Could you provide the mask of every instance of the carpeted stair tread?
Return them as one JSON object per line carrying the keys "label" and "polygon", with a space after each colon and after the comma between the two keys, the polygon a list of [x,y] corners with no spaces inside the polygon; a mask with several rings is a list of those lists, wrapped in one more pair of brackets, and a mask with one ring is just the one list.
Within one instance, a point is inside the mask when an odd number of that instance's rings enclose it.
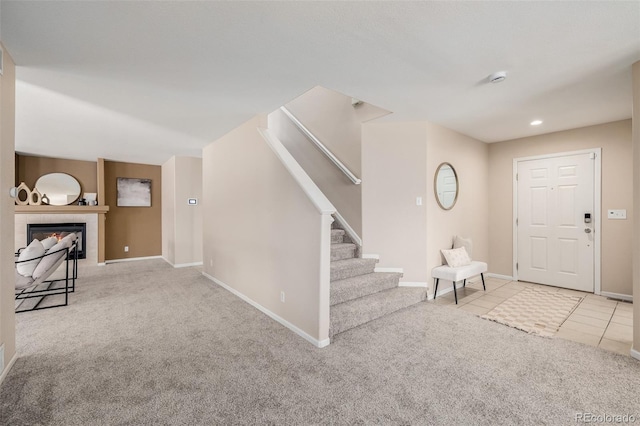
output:
{"label": "carpeted stair tread", "polygon": [[331,281],[343,280],[355,276],[373,273],[378,259],[360,258],[352,258],[336,261],[331,261],[330,266],[331,271],[330,273]]}
{"label": "carpeted stair tread", "polygon": [[403,275],[399,273],[370,273],[331,282],[331,287],[330,302],[331,306],[385,290],[397,287],[400,277]]}
{"label": "carpeted stair tread", "polygon": [[332,244],[337,243],[343,243],[344,239],[345,231],[341,229],[332,229],[331,232],[331,242]]}
{"label": "carpeted stair tread", "polygon": [[336,261],[351,258],[355,256],[356,245],[351,243],[339,243],[335,244],[331,244],[331,261]]}
{"label": "carpeted stair tread", "polygon": [[368,322],[425,300],[426,298],[426,289],[422,288],[406,287],[397,287],[392,289],[386,290],[336,305],[331,307],[330,316],[330,337]]}

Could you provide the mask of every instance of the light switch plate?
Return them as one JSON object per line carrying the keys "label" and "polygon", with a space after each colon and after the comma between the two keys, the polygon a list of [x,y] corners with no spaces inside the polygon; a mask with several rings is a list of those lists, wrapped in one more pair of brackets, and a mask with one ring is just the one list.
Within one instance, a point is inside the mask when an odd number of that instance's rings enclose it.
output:
{"label": "light switch plate", "polygon": [[626,209],[611,209],[607,211],[607,215],[608,219],[617,220],[623,220],[627,218]]}

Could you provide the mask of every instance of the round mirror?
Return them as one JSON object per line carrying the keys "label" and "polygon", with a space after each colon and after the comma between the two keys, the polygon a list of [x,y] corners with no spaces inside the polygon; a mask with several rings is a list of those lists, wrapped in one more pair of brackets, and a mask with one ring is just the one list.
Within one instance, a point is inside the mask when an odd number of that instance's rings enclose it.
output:
{"label": "round mirror", "polygon": [[73,176],[63,173],[51,173],[41,176],[36,182],[35,187],[42,195],[42,197],[48,199],[48,204],[59,206],[68,205],[74,203],[80,195],[81,189],[79,182]]}
{"label": "round mirror", "polygon": [[458,179],[455,170],[451,164],[446,162],[439,165],[435,174],[434,183],[434,190],[438,204],[443,210],[449,210],[456,204],[458,193]]}

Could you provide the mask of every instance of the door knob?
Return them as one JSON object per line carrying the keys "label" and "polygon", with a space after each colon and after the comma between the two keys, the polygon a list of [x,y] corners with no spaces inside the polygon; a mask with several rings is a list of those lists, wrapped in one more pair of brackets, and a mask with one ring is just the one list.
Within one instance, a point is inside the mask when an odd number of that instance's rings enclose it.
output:
{"label": "door knob", "polygon": [[586,233],[590,233],[592,232],[591,228],[585,228],[584,231]]}

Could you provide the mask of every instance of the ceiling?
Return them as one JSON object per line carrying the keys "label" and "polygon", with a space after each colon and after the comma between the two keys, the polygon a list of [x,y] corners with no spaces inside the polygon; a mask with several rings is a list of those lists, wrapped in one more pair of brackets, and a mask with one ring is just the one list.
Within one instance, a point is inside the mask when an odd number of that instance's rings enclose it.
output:
{"label": "ceiling", "polygon": [[[632,117],[631,65],[640,59],[640,2],[545,2],[453,2],[148,2],[0,1],[0,38],[16,64],[16,150],[23,153],[91,160],[100,158],[160,165],[174,155],[200,156],[203,147],[258,113],[269,112],[318,84],[394,112],[384,121],[429,120],[488,143],[624,119]],[[508,78],[500,84],[488,84],[487,75],[500,70],[508,71]],[[540,127],[528,125],[534,119],[544,120]]]}

